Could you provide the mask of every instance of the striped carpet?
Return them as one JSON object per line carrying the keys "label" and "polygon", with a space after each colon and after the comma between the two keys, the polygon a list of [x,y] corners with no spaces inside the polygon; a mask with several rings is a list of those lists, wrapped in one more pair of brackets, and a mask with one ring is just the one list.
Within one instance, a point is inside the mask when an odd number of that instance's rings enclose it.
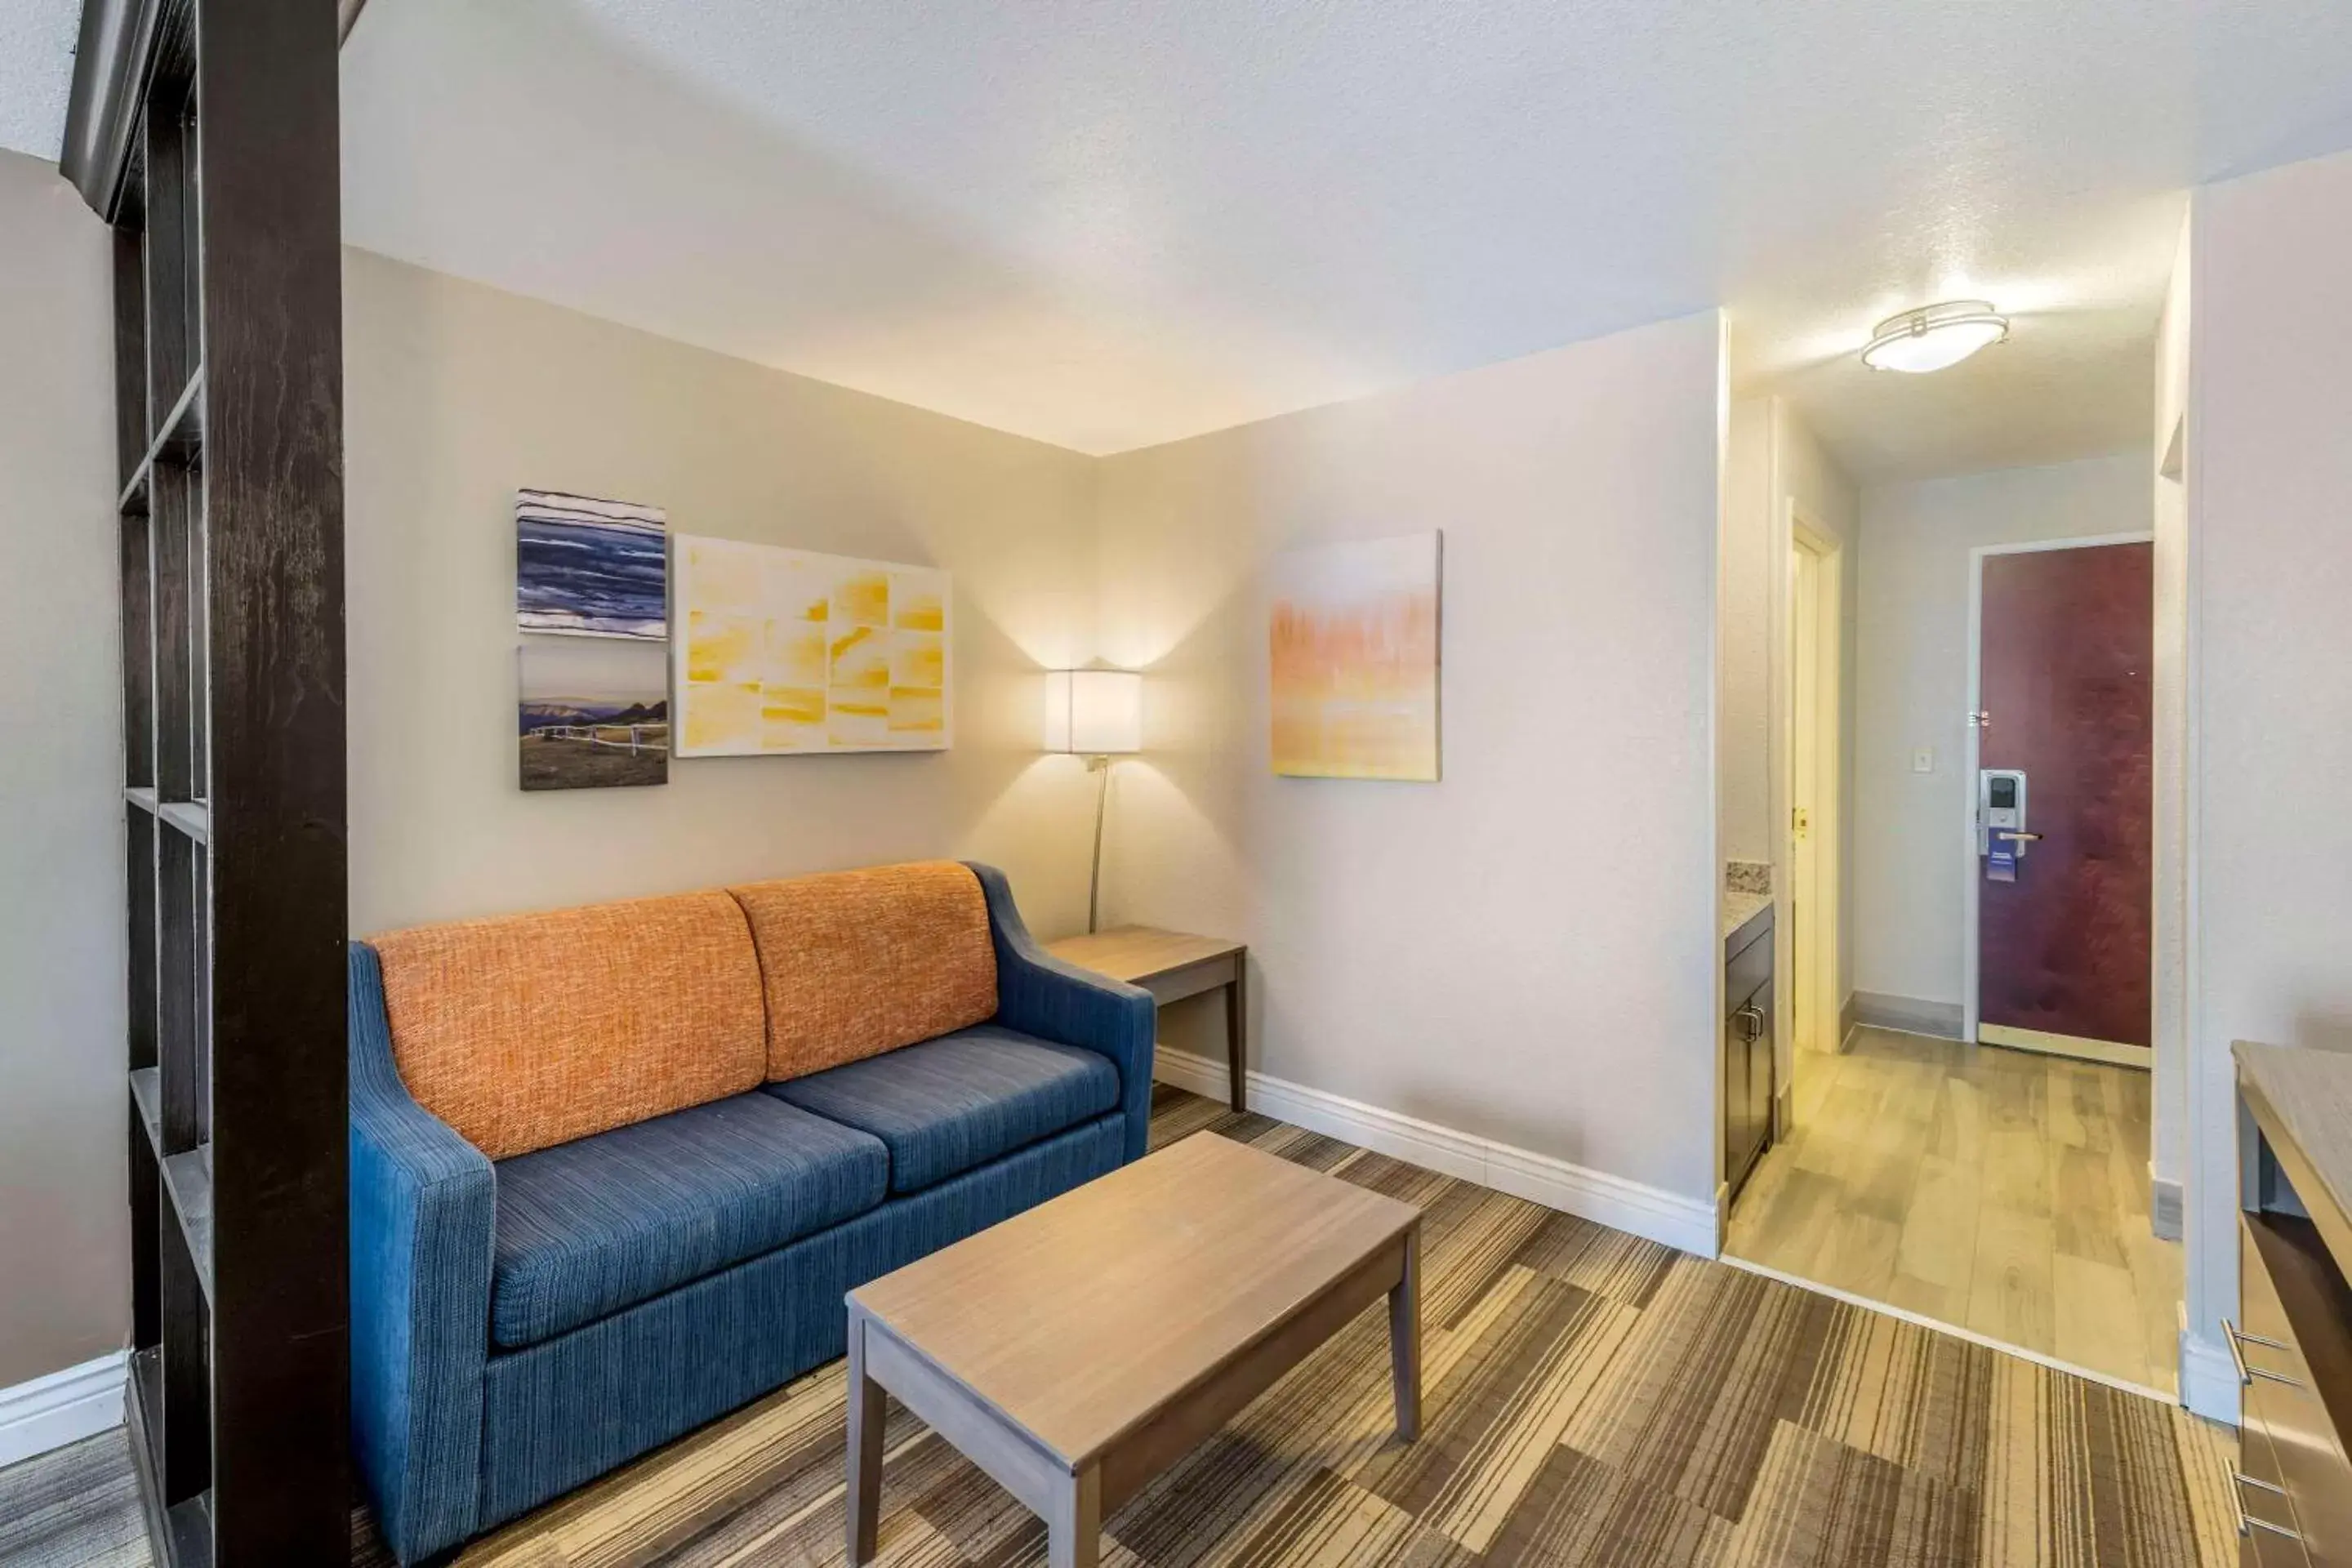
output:
{"label": "striped carpet", "polygon": [[98,1436],[0,1468],[0,1564],[9,1568],[148,1568],[152,1560],[125,1430],[119,1426]]}
{"label": "striped carpet", "polygon": [[[1481,1564],[2049,1564],[2074,1568],[2234,1563],[2237,1551],[2224,1477],[2233,1436],[2166,1406],[1640,1239],[1170,1089],[1155,1098],[1154,1146],[1203,1131],[1235,1138],[1418,1205],[1424,1210],[1424,1432],[1409,1448],[1393,1441],[1384,1311],[1370,1310],[1107,1522],[1104,1563],[1157,1568],[1294,1564],[1463,1568]],[[838,1363],[474,1545],[461,1568],[838,1564],[842,1561],[843,1391]],[[1013,1568],[1045,1560],[1038,1521],[894,1404],[887,1426],[880,1563],[898,1568]]]}
{"label": "striped carpet", "polygon": [[[1155,1099],[1154,1146],[1205,1131],[1235,1138],[1409,1201],[1424,1209],[1424,1436],[1408,1448],[1392,1440],[1385,1313],[1371,1310],[1107,1523],[1107,1565],[1286,1564],[2038,1564],[2115,1568],[2236,1561],[2221,1431],[2168,1407],[1665,1247],[1165,1087]],[[477,1545],[462,1568],[838,1563],[842,1557],[843,1393],[837,1364]],[[887,1432],[881,1563],[901,1568],[1005,1568],[1043,1560],[1042,1528],[1009,1497],[894,1405]]]}

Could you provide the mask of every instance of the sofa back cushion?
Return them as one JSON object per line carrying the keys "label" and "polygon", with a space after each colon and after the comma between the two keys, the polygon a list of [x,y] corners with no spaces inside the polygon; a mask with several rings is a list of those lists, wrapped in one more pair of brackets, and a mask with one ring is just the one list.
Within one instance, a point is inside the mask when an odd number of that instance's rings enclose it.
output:
{"label": "sofa back cushion", "polygon": [[766,1077],[772,1081],[790,1079],[970,1026],[993,1016],[997,1005],[994,953],[984,895],[973,872],[955,862],[922,862],[766,882],[730,889],[748,916],[763,977],[767,1005]]}
{"label": "sofa back cushion", "polygon": [[376,936],[395,1064],[415,1100],[494,1160],[528,1152],[749,1090],[763,1079],[765,1040],[759,963],[740,907],[723,891],[704,892],[428,926]]}

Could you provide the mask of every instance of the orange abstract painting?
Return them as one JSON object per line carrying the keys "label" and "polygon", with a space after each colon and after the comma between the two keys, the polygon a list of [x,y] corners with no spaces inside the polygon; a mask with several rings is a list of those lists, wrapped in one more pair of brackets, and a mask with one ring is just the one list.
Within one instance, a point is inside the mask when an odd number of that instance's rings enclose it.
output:
{"label": "orange abstract painting", "polygon": [[1433,531],[1407,537],[1323,546],[1286,554],[1276,563],[1270,622],[1272,758],[1278,775],[1431,782],[1440,777],[1440,653],[1441,536]]}

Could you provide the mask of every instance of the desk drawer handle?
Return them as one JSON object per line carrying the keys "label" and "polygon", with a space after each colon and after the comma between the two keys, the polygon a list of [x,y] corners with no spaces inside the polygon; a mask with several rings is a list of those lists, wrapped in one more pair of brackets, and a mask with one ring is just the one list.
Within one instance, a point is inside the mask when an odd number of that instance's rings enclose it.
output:
{"label": "desk drawer handle", "polygon": [[2287,1495],[2283,1488],[2233,1470],[2233,1500],[2238,1519],[2238,1533],[2241,1538],[2248,1537],[2256,1528],[2300,1543],[2305,1539],[2298,1531],[2250,1514],[2243,1506],[2242,1489],[2249,1486],[2284,1499]]}
{"label": "desk drawer handle", "polygon": [[2305,1386],[2302,1381],[2279,1373],[2250,1366],[2243,1357],[2242,1346],[2249,1343],[2277,1350],[2291,1350],[2290,1346],[2266,1337],[2243,1332],[2225,1317],[2221,1321],[2233,1365],[2242,1386],[2250,1386],[2258,1378],[2298,1388]]}

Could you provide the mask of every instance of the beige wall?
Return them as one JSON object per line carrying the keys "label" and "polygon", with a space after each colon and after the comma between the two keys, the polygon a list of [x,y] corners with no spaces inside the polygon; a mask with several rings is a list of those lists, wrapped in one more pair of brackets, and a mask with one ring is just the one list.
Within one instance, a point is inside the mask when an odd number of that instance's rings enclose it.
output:
{"label": "beige wall", "polygon": [[7,602],[0,621],[0,1389],[121,1349],[128,1333],[123,836],[111,332],[109,232],[49,164],[0,151],[0,586]]}
{"label": "beige wall", "polygon": [[2234,1138],[2229,1043],[2242,1037],[2331,1050],[2352,1050],[2352,817],[2346,808],[2352,757],[2352,154],[2338,154],[2204,188],[2192,202],[2194,297],[2189,413],[2190,602],[2195,646],[2190,735],[2189,1317],[2207,1366],[2221,1366],[2217,1321],[2235,1309]]}
{"label": "beige wall", "polygon": [[[1843,594],[1840,644],[1841,742],[1839,800],[1845,805],[1840,818],[1839,901],[1845,917],[1839,927],[1839,955],[1835,995],[1841,1006],[1853,992],[1855,922],[1853,919],[1854,860],[1853,764],[1858,699],[1857,592],[1861,521],[1860,492],[1786,400],[1774,399],[1774,456],[1776,493],[1813,527],[1831,535],[1839,546]],[[1782,1084],[1790,1082],[1788,1047],[1794,1031],[1785,1026],[1777,1032],[1782,1047]],[[1786,820],[1787,805],[1784,800],[1771,815],[1774,821]],[[1784,1002],[1793,998],[1794,984],[1779,986]],[[1775,758],[1780,742],[1780,731],[1775,731]],[[1787,637],[1786,629],[1775,629],[1775,639]]]}
{"label": "beige wall", "polygon": [[[2002,470],[1867,489],[1864,495],[1859,583],[1859,693],[1854,767],[1856,987],[1861,992],[1953,1006],[1963,1002],[1964,824],[1973,786],[1966,774],[1967,637],[1971,548],[1983,545],[2147,531],[2151,523],[2147,458],[2134,453],[2045,467]],[[1932,747],[1933,771],[1912,772],[1912,752]]]}
{"label": "beige wall", "polygon": [[[1792,511],[1837,543],[1841,581],[1839,801],[1849,803],[1838,818],[1839,908],[1849,914],[1839,924],[1834,998],[1841,1005],[1853,990],[1853,764],[1856,690],[1855,576],[1860,520],[1859,493],[1792,407],[1779,396],[1757,396],[1734,402],[1729,412],[1717,611],[1719,812],[1724,858],[1778,863],[1789,842],[1774,826],[1789,818],[1783,758],[1790,742],[1790,716],[1778,687],[1788,679],[1788,590]],[[1776,1079],[1783,1093],[1792,1089],[1795,1071],[1793,949],[1783,929],[1776,957]],[[1790,919],[1784,887],[1779,920]]]}
{"label": "beige wall", "polygon": [[[362,934],[408,922],[597,900],[924,856],[979,857],[1005,867],[1032,923],[1049,935],[1083,926],[1092,791],[1076,759],[1041,756],[1042,668],[1092,656],[1096,575],[1090,458],[749,363],[354,250],[346,263],[351,921]],[[955,575],[956,746],[947,753],[678,761],[665,787],[522,795],[516,784],[513,491],[524,485],[662,504],[674,530],[943,566]]]}
{"label": "beige wall", "polygon": [[1758,397],[1735,401],[1728,412],[1717,609],[1718,831],[1724,858],[1769,863],[1774,858],[1771,816],[1771,648],[1775,610],[1776,561],[1772,398]]}
{"label": "beige wall", "polygon": [[2151,467],[2155,583],[2153,689],[2156,731],[2153,761],[2153,864],[2154,902],[2152,973],[2154,1076],[2151,1175],[2169,1194],[2181,1179],[2185,1158],[2188,908],[2187,904],[2188,610],[2189,557],[2186,414],[2189,390],[2189,346],[2191,309],[2190,227],[2185,217],[2159,326]]}
{"label": "beige wall", "polygon": [[1725,475],[1726,496],[1718,605],[1721,806],[1725,858],[1770,861],[1780,843],[1775,831],[1775,759],[1780,748],[1771,687],[1775,646],[1788,635],[1784,623],[1789,543],[1788,521],[1790,506],[1836,542],[1845,555],[1842,676],[1843,734],[1852,736],[1853,689],[1854,551],[1860,526],[1860,493],[1791,406],[1778,396],[1756,396],[1731,405]]}
{"label": "beige wall", "polygon": [[[1243,936],[1253,945],[1255,1067],[1278,1078],[1711,1203],[1718,950],[1713,701],[1721,369],[1719,317],[1710,312],[1355,401],[1106,460],[1102,475],[1104,651],[1149,671],[1148,758],[1121,766],[1110,915]],[[1318,542],[1391,535],[1444,529],[1444,782],[1433,785],[1273,778],[1267,766],[1265,581],[1273,552]]]}

